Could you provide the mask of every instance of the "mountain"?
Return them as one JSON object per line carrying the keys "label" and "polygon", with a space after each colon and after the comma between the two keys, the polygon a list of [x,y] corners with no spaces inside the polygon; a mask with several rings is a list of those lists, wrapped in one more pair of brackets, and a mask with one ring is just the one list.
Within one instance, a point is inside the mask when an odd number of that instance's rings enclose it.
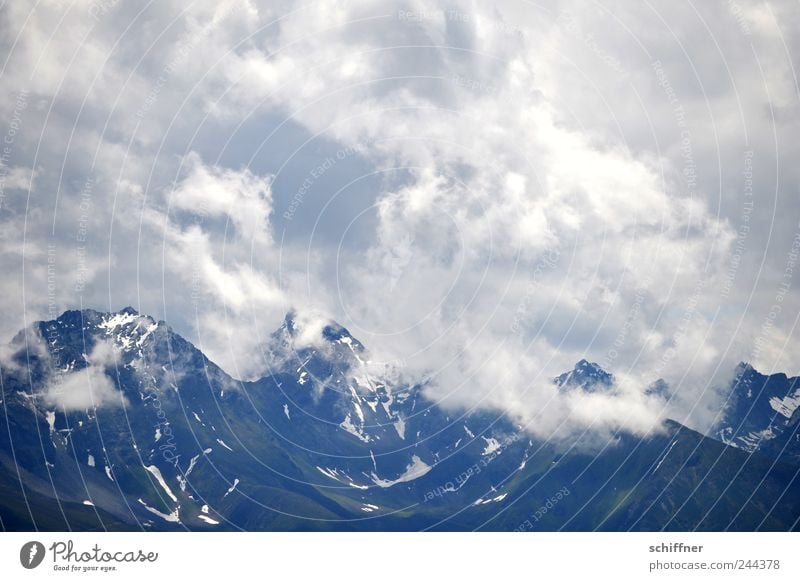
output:
{"label": "mountain", "polygon": [[798,423],[800,419],[800,377],[789,378],[784,374],[762,375],[749,364],[741,363],[737,368],[730,386],[727,402],[719,420],[712,430],[712,434],[723,442],[749,452],[757,452],[792,463],[800,463],[800,434]]}
{"label": "mountain", "polygon": [[573,370],[560,375],[553,380],[555,384],[559,386],[562,391],[569,391],[575,389],[580,389],[589,393],[610,390],[614,384],[614,376],[602,369],[597,363],[591,363],[582,358],[575,366]]}
{"label": "mountain", "polygon": [[[570,445],[534,439],[499,412],[446,410],[425,397],[425,386],[406,382],[393,365],[373,362],[366,347],[335,321],[310,329],[291,312],[262,348],[270,373],[255,381],[236,381],[166,324],[127,308],[115,313],[70,310],[55,320],[37,323],[14,338],[0,368],[3,415],[0,424],[0,524],[4,530],[657,530],[793,530],[800,515],[800,489],[795,483],[796,465],[774,461],[760,452],[727,446],[671,421],[647,437],[618,434],[604,442],[588,431]],[[597,365],[583,361],[553,381],[563,389],[613,390],[614,378]]]}

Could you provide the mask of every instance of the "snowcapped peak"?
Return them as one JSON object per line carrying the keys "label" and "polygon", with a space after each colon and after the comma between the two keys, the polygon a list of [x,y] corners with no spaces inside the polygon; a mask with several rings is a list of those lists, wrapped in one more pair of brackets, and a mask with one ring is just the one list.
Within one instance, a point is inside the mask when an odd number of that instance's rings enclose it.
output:
{"label": "snowcapped peak", "polygon": [[137,316],[134,310],[133,314],[124,310],[117,313],[111,314],[103,318],[102,322],[98,324],[98,327],[110,331],[119,327],[123,327],[136,320]]}
{"label": "snowcapped peak", "polygon": [[105,332],[106,336],[112,339],[125,351],[135,348],[141,349],[148,337],[158,328],[159,324],[150,317],[141,315],[131,307],[127,307],[116,313],[103,314],[97,328]]}
{"label": "snowcapped peak", "polygon": [[346,328],[334,322],[330,322],[332,323],[323,328],[322,334],[324,339],[332,343],[336,343],[346,345],[354,352],[362,353],[366,350],[363,345],[356,339],[352,336]]}
{"label": "snowcapped peak", "polygon": [[575,366],[573,370],[560,375],[553,380],[562,390],[567,391],[576,388],[580,388],[586,391],[591,392],[605,390],[611,387],[614,382],[614,377],[603,369],[599,364],[590,362],[585,359],[581,359]]}
{"label": "snowcapped peak", "polygon": [[574,370],[579,370],[596,373],[598,372],[605,373],[605,372],[599,364],[590,362],[585,359],[581,359],[575,366]]}
{"label": "snowcapped peak", "polygon": [[311,313],[301,314],[293,309],[287,313],[281,326],[272,334],[270,344],[266,347],[267,352],[280,355],[288,351],[297,353],[302,350],[315,348],[324,351],[341,348],[354,354],[360,354],[365,352],[364,346],[350,334],[348,330],[331,319],[317,316]]}
{"label": "snowcapped peak", "polygon": [[285,339],[290,339],[294,342],[300,342],[302,346],[319,342],[324,343],[337,343],[351,345],[360,352],[364,350],[363,345],[349,333],[347,329],[331,319],[319,317],[310,314],[302,316],[293,308],[285,316],[283,322],[273,336],[281,336]]}
{"label": "snowcapped peak", "polygon": [[287,313],[281,326],[271,334],[270,340],[260,349],[269,362],[270,369],[279,370],[294,375],[297,379],[298,384],[318,387],[335,376],[334,384],[344,381],[350,381],[350,370],[364,370],[369,362],[364,346],[350,334],[348,330],[331,319],[314,312],[300,312],[292,310]]}

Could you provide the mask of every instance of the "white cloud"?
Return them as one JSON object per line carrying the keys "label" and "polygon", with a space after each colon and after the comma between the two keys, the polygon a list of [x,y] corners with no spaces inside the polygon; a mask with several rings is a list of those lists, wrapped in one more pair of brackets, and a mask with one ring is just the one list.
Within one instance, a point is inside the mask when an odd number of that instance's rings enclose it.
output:
{"label": "white cloud", "polygon": [[[27,28],[18,46],[10,47],[7,86],[31,90],[13,154],[18,167],[37,167],[37,196],[29,206],[10,195],[5,202],[1,259],[4,272],[25,274],[25,297],[16,292],[24,281],[13,274],[3,281],[2,327],[10,335],[26,320],[81,303],[110,309],[134,302],[141,311],[162,315],[236,376],[251,377],[264,369],[257,349],[293,305],[304,318],[310,344],[328,316],[345,324],[382,360],[403,360],[409,376],[433,376],[430,395],[452,405],[494,407],[545,429],[595,427],[644,430],[663,410],[641,392],[658,375],[670,381],[678,394],[668,413],[701,428],[714,409],[712,382],[740,359],[748,359],[775,297],[795,228],[796,201],[782,189],[797,181],[797,93],[788,58],[798,43],[795,11],[782,2],[743,11],[751,33],[743,43],[741,23],[723,1],[707,6],[665,8],[669,29],[646,9],[617,5],[602,13],[559,2],[546,12],[529,5],[492,6],[457,1],[444,12],[423,2],[287,4],[158,3],[133,22],[121,4],[95,24],[87,4],[67,12],[11,8],[2,15],[6,29]],[[628,386],[613,398],[553,397],[549,379],[583,356],[607,364]],[[343,184],[377,175],[362,198],[351,186],[334,191],[332,170],[314,183],[288,231],[279,211],[330,148],[357,148],[360,166],[337,163],[335,170],[355,172]],[[793,339],[797,299],[789,295],[755,362],[762,368],[797,372],[798,350]],[[742,158],[752,147],[758,195],[741,264],[729,299],[719,293],[742,214]],[[674,108],[653,70],[652,61],[662,62],[692,135],[689,161]],[[82,211],[81,183],[94,176],[90,211]],[[48,243],[55,244],[55,291],[49,293]],[[707,36],[709,27],[721,51],[699,50],[694,42]],[[83,220],[89,226],[86,245],[76,241]],[[86,279],[85,291],[75,291],[77,267]],[[687,186],[688,160],[698,176],[693,188]],[[629,33],[648,30],[646,47]]]}
{"label": "white cloud", "polygon": [[190,212],[199,218],[213,218],[224,216],[229,218],[238,235],[248,242],[271,242],[271,233],[269,219],[272,210],[270,184],[269,179],[254,175],[248,168],[237,171],[216,166],[208,166],[204,164],[197,153],[191,151],[186,160],[186,177],[179,182],[178,187],[168,196],[171,208]]}
{"label": "white cloud", "polygon": [[[170,212],[167,216],[161,208],[147,208],[142,215],[142,226],[145,238],[142,244],[149,257],[164,251],[159,261],[161,270],[174,286],[175,297],[181,297],[188,309],[184,314],[191,327],[187,331],[210,358],[238,378],[253,378],[266,367],[259,350],[272,329],[250,330],[262,318],[276,320],[276,314],[285,312],[288,307],[284,294],[269,270],[276,256],[269,219],[272,212],[270,179],[256,175],[247,168],[235,170],[204,164],[197,153],[187,155],[185,174],[169,193]],[[214,222],[218,219],[224,220],[222,226]]]}
{"label": "white cloud", "polygon": [[86,358],[88,365],[77,371],[71,371],[64,374],[57,374],[51,379],[44,395],[46,404],[67,411],[78,411],[108,406],[120,406],[127,403],[127,399],[116,387],[106,371],[114,371],[108,368],[116,363],[119,355],[112,343],[98,342]]}
{"label": "white cloud", "polygon": [[37,172],[28,167],[22,167],[18,166],[7,168],[0,166],[0,193],[5,194],[6,191],[15,190],[26,190],[30,189],[33,191],[35,187],[36,174]]}

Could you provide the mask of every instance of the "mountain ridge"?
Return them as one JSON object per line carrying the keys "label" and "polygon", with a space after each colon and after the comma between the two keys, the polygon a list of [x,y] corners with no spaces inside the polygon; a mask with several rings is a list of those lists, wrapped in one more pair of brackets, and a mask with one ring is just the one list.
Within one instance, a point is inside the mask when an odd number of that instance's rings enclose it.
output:
{"label": "mountain ridge", "polygon": [[[91,310],[67,311],[56,319],[32,324],[37,337],[27,337],[31,351],[13,365],[0,365],[6,426],[0,426],[0,488],[9,491],[0,502],[2,524],[20,530],[70,528],[73,521],[80,530],[516,530],[559,485],[570,486],[571,493],[535,530],[658,529],[679,521],[683,527],[788,530],[800,512],[800,491],[786,484],[796,465],[716,442],[676,423],[667,423],[665,432],[646,438],[623,434],[599,448],[585,432],[568,449],[534,438],[497,411],[473,410],[456,417],[425,398],[420,385],[406,385],[394,375],[374,372],[364,360],[366,348],[339,324],[322,325],[319,340],[302,343],[292,359],[284,357],[296,338],[293,315],[274,333],[264,352],[278,354],[276,369],[256,381],[236,381],[165,323],[128,308],[112,313]],[[610,389],[614,376],[584,359],[562,377],[570,389]],[[736,517],[731,502],[754,497],[743,518]],[[733,482],[735,487],[721,502],[706,493],[725,489]],[[723,508],[701,520],[702,502]],[[771,495],[780,499],[780,512],[769,505]],[[677,513],[652,508],[667,502]],[[694,507],[691,515],[680,512],[682,505]],[[95,405],[102,390],[113,390]],[[63,374],[60,392],[55,378]]]}

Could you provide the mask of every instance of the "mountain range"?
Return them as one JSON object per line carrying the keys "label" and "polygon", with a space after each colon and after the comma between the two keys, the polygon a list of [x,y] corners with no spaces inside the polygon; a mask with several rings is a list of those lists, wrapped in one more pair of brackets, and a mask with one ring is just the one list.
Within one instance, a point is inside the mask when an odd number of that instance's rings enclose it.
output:
{"label": "mountain range", "polygon": [[[796,530],[800,519],[800,433],[800,378],[761,374],[745,363],[738,366],[716,426],[705,436],[671,420],[646,437],[619,432],[601,441],[589,431],[566,443],[538,439],[498,411],[445,409],[426,397],[424,385],[408,383],[390,363],[376,372],[367,348],[340,325],[330,321],[311,342],[301,340],[295,313],[289,313],[261,350],[270,373],[255,381],[235,380],[165,323],[126,308],[118,312],[67,311],[55,320],[39,322],[15,336],[2,357],[2,418],[0,422],[0,524],[3,530],[311,530],[315,531],[712,530]],[[562,390],[613,390],[614,376],[584,359],[553,381]],[[648,389],[669,398],[669,386],[659,381]]]}

